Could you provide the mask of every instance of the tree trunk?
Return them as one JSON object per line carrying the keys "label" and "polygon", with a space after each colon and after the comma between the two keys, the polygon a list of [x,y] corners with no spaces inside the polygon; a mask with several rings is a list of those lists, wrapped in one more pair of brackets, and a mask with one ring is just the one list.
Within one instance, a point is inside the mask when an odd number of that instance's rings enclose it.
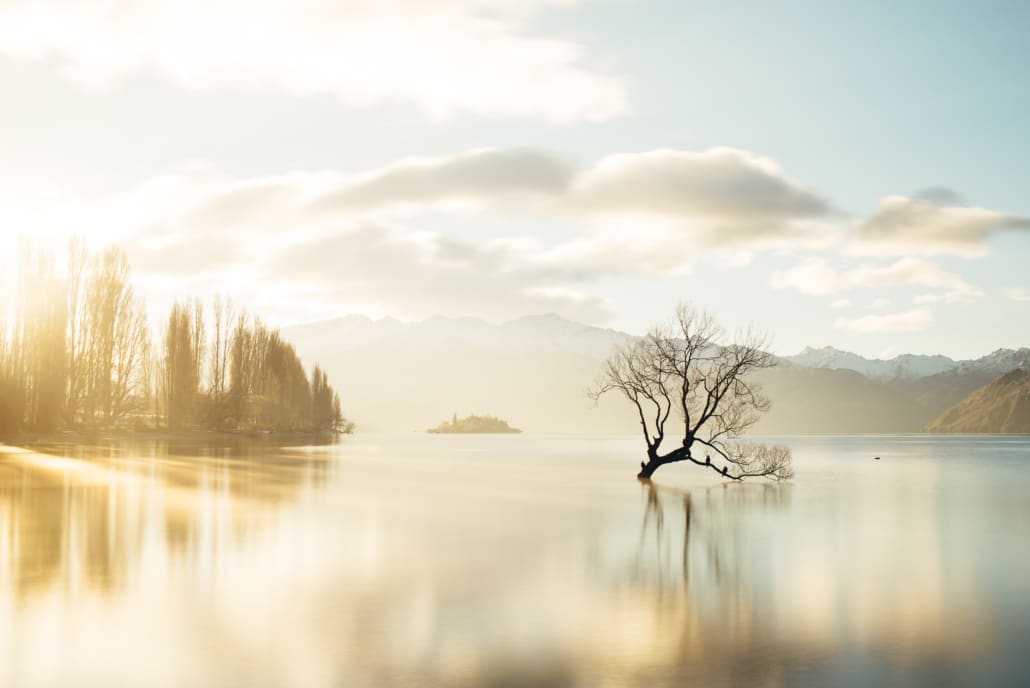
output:
{"label": "tree trunk", "polygon": [[663,456],[659,456],[657,447],[648,450],[648,461],[645,463],[641,463],[641,469],[637,476],[638,479],[649,480],[657,469],[666,464],[684,460],[690,458],[690,453],[688,448],[684,447],[673,451]]}
{"label": "tree trunk", "polygon": [[662,457],[657,453],[657,449],[648,451],[648,461],[645,463],[641,462],[641,469],[637,475],[637,478],[643,480],[650,480],[653,474],[663,465],[682,461],[689,461],[701,465],[712,466],[707,461],[703,463],[693,458],[688,444],[672,451]]}
{"label": "tree trunk", "polygon": [[637,478],[643,480],[650,480],[652,475],[659,467],[665,463],[662,459],[655,457],[650,459],[647,463],[641,463],[641,469],[637,475]]}

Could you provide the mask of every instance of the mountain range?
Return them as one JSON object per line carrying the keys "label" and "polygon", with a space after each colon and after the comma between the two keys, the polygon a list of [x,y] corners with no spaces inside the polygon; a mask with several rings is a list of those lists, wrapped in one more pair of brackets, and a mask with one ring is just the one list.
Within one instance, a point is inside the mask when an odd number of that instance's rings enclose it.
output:
{"label": "mountain range", "polygon": [[[434,317],[418,322],[350,316],[292,327],[283,332],[305,361],[321,363],[340,391],[345,413],[366,431],[411,431],[424,429],[451,415],[488,414],[503,417],[530,433],[639,433],[635,414],[625,401],[611,396],[596,404],[588,399],[585,392],[597,376],[602,361],[617,344],[632,340],[631,334],[580,324],[552,314],[529,316],[497,324],[474,318]],[[774,404],[754,429],[754,433],[779,434],[898,433],[921,432],[945,411],[1002,374],[1022,365],[1030,367],[1030,349],[1001,349],[977,359],[954,360],[944,356],[902,355],[884,361],[826,347],[779,358],[779,366],[756,373]]]}
{"label": "mountain range", "polygon": [[870,378],[885,380],[916,379],[952,371],[985,372],[996,376],[1011,370],[1030,360],[1030,349],[1000,349],[977,359],[957,360],[941,355],[904,354],[888,359],[868,359],[853,353],[829,347],[818,348],[806,347],[799,354],[781,357],[782,361],[805,367],[852,370]]}

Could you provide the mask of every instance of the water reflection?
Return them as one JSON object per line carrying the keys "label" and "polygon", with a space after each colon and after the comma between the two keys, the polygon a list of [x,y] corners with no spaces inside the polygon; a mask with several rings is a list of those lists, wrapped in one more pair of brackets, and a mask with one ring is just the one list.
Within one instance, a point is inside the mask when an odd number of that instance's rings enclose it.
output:
{"label": "water reflection", "polygon": [[0,447],[0,579],[18,595],[58,583],[65,589],[95,588],[112,589],[124,584],[127,571],[141,567],[140,557],[157,543],[164,556],[182,557],[200,566],[218,555],[227,539],[244,537],[267,521],[270,505],[296,498],[299,493],[324,486],[332,466],[323,453],[284,453],[269,444],[235,440],[207,443],[156,441],[152,442],[90,445],[53,444],[26,450]]}
{"label": "water reflection", "polygon": [[[748,583],[743,572],[749,548],[742,538],[741,520],[756,513],[762,514],[786,507],[789,503],[791,486],[787,484],[756,484],[726,483],[717,486],[687,490],[644,481],[641,486],[647,492],[635,571],[650,585],[662,588],[681,586],[686,594],[692,577],[700,579],[707,593],[723,596],[729,591],[738,591]],[[666,507],[670,507],[673,523],[666,529]]]}
{"label": "water reflection", "polygon": [[798,452],[799,478],[794,485],[674,483],[683,474],[671,472],[667,483],[639,484],[627,477],[625,459],[636,443],[519,438],[357,438],[339,446],[292,449],[255,443],[52,446],[29,452],[0,447],[0,686],[444,686],[825,685],[829,684],[998,685],[1027,677],[1017,640],[1030,630],[1027,535],[1001,525],[1027,522],[1026,469],[1007,468],[993,480],[943,460],[889,461],[873,467],[849,461],[865,447]]}
{"label": "water reflection", "polygon": [[[863,540],[861,523],[890,528],[890,514],[868,512],[862,507],[848,509],[848,527],[826,522],[797,527],[807,510],[790,515],[794,485],[728,484],[687,490],[643,483],[644,505],[635,559],[621,582],[631,599],[642,641],[667,670],[635,675],[635,679],[699,682],[722,685],[826,684],[848,677],[863,684],[877,676],[904,678],[906,683],[937,685],[956,683],[952,670],[991,656],[994,640],[990,620],[976,600],[969,567],[939,568],[953,565],[940,556],[934,503],[928,500],[924,513],[902,525],[910,551],[898,551],[889,530],[870,540]],[[808,538],[828,525],[851,540],[836,544]],[[921,511],[910,504],[901,508],[910,517]],[[885,579],[879,574],[887,567],[894,573]]]}
{"label": "water reflection", "polygon": [[631,682],[714,685],[783,685],[789,675],[826,657],[826,643],[806,642],[794,633],[781,634],[769,609],[769,587],[761,549],[757,551],[748,527],[752,520],[762,520],[789,508],[792,488],[788,485],[732,483],[686,490],[643,482],[643,512],[635,556],[625,575],[616,581],[626,603],[614,624],[636,626],[637,657],[621,655],[618,668],[629,676]]}

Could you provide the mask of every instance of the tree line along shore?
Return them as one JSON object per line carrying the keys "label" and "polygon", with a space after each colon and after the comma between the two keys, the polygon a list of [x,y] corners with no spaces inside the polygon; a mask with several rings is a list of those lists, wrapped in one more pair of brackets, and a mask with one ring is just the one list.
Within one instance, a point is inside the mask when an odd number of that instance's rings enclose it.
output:
{"label": "tree line along shore", "polygon": [[94,254],[80,237],[71,239],[65,261],[59,265],[52,253],[23,243],[13,299],[0,298],[0,437],[53,433],[66,430],[91,432],[140,431],[183,433],[200,430],[230,433],[286,433],[349,432],[353,426],[342,415],[339,396],[318,364],[308,373],[292,345],[275,330],[218,296],[206,307],[198,298],[173,304],[157,336],[148,321],[144,303],[131,284],[129,263],[124,252],[115,246]]}

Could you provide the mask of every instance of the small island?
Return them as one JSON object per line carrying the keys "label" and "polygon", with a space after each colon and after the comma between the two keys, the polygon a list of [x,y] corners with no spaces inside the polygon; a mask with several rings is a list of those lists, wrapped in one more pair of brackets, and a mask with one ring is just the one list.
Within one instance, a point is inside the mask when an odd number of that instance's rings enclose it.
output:
{"label": "small island", "polygon": [[428,429],[427,433],[438,434],[515,434],[522,433],[520,429],[511,427],[506,421],[493,416],[482,416],[472,415],[458,420],[455,413],[450,421],[444,421],[434,428]]}

